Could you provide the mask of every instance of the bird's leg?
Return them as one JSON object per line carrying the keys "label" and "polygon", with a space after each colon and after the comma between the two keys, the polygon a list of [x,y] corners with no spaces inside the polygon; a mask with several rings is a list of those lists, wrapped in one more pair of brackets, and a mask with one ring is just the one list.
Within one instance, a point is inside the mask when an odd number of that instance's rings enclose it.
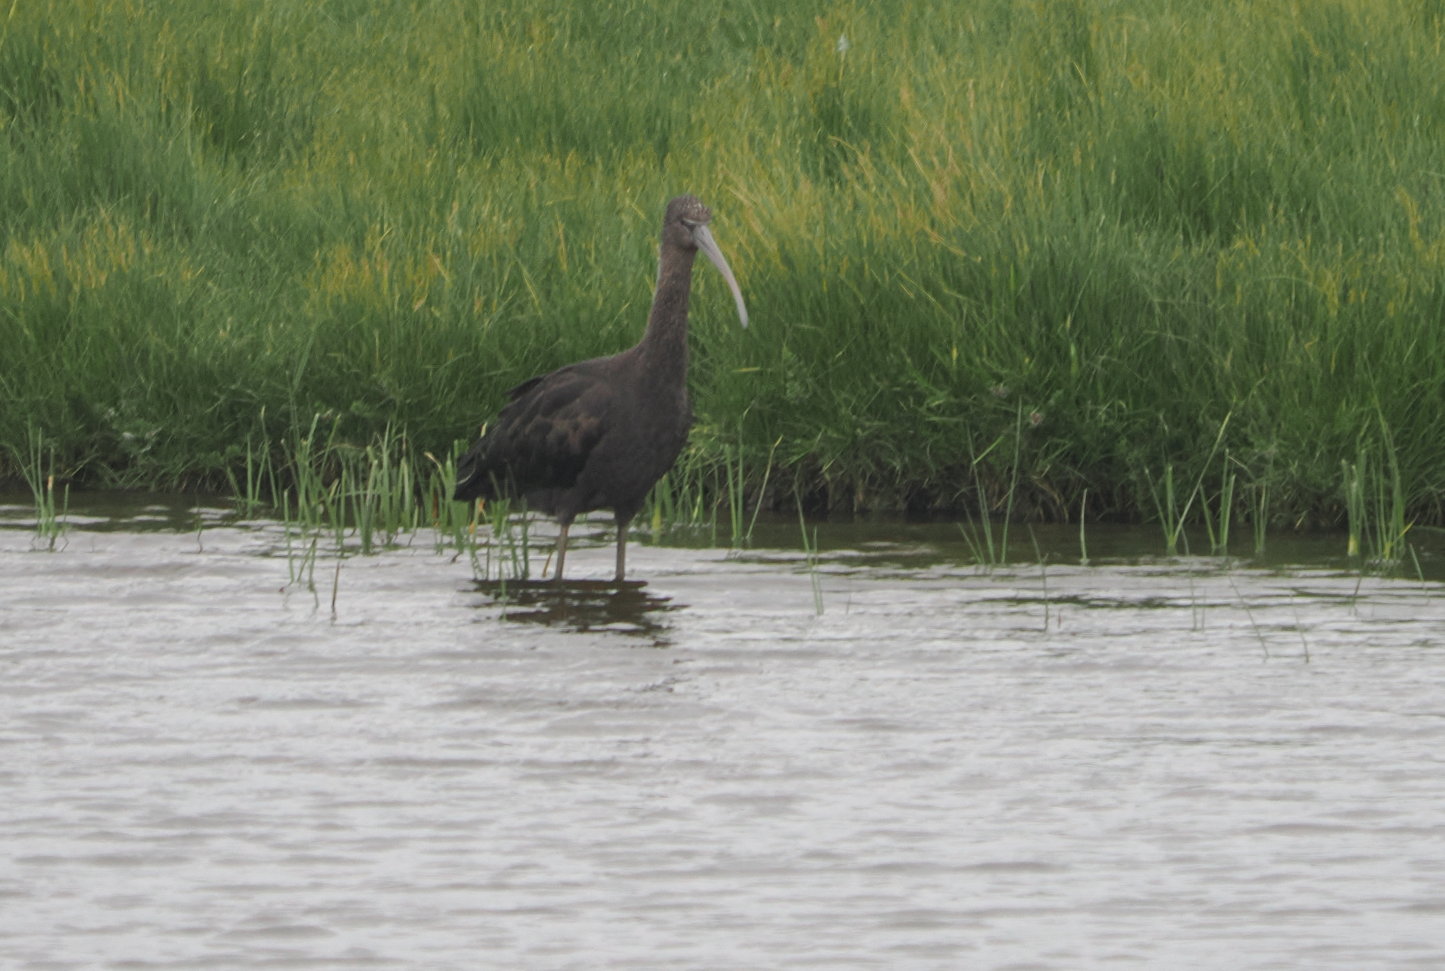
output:
{"label": "bird's leg", "polygon": [[562,522],[560,526],[555,549],[556,565],[553,582],[560,583],[563,576],[563,569],[570,523]]}
{"label": "bird's leg", "polygon": [[625,552],[629,521],[619,519],[617,524],[618,534],[617,539],[615,581],[619,584],[623,583],[625,572]]}

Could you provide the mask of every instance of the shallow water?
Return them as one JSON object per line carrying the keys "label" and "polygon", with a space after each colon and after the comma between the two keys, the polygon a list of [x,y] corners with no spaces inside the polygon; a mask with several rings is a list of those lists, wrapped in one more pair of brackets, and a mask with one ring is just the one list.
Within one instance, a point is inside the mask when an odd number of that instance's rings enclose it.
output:
{"label": "shallow water", "polygon": [[1445,965],[1445,591],[1438,582],[1363,577],[1344,568],[1140,557],[1138,533],[1095,531],[1086,568],[1065,557],[982,572],[967,564],[952,526],[822,527],[817,569],[800,553],[634,546],[628,560],[638,582],[616,592],[604,583],[612,553],[600,524],[567,561],[579,579],[559,592],[513,584],[505,600],[428,544],[318,565],[315,594],[292,583],[279,528],[172,501],[74,516],[59,553],[34,552],[21,508],[0,509],[0,687],[0,966],[8,968],[1113,968],[1437,968]]}

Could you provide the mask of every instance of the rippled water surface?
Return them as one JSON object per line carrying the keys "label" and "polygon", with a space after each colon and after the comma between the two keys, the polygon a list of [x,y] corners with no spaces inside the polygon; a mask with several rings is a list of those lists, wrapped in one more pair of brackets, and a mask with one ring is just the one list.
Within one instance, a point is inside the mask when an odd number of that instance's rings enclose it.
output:
{"label": "rippled water surface", "polygon": [[0,641],[0,968],[129,968],[1441,968],[1445,962],[1445,593],[1438,582],[1360,576],[1340,565],[1285,567],[1110,554],[1108,533],[1091,537],[1092,566],[1066,556],[984,572],[968,564],[953,526],[821,530],[815,567],[801,552],[632,547],[635,584],[612,590],[610,537],[598,527],[567,561],[579,580],[558,591],[514,586],[503,599],[425,541],[378,555],[317,562],[314,593],[295,583],[278,526],[224,523],[217,512],[158,503],[116,516],[75,516],[58,552],[37,552],[21,507],[0,508]]}

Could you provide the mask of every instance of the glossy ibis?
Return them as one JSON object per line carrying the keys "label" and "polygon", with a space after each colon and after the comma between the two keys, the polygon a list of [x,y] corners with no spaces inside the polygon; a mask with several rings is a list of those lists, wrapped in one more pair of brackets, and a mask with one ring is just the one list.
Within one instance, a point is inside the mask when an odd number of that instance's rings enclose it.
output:
{"label": "glossy ibis", "polygon": [[569,527],[578,513],[611,508],[617,523],[616,582],[624,579],[627,530],[652,486],[671,467],[686,441],[692,417],[687,387],[689,297],[694,257],[701,250],[716,266],[731,288],[742,324],[747,327],[747,312],[737,281],[707,227],[712,214],[695,196],[685,195],[669,201],[662,226],[657,284],[645,332],[638,344],[615,355],[575,363],[519,384],[508,392],[509,401],[459,463],[455,500],[522,498],[528,507],[553,515],[559,522],[554,580],[562,579]]}

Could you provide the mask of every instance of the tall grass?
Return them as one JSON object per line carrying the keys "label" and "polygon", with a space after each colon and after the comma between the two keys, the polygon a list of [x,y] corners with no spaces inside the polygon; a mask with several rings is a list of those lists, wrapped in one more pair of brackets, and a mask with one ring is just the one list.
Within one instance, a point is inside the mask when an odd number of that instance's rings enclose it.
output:
{"label": "tall grass", "polygon": [[[717,210],[716,233],[747,293],[756,326],[739,332],[717,277],[700,269],[693,306],[697,424],[675,487],[725,481],[781,506],[993,508],[1007,494],[1015,518],[1169,518],[1155,503],[1162,473],[1195,489],[1173,507],[1188,519],[1283,524],[1344,524],[1354,474],[1387,472],[1404,522],[1445,522],[1445,343],[1445,187],[1438,159],[1445,134],[1445,8],[1433,0],[1183,4],[1153,0],[946,3],[617,0],[592,4],[234,0],[211,4],[64,0],[9,6],[0,22],[0,226],[0,476],[17,477],[27,427],[44,434],[61,480],[157,486],[255,481],[304,435],[362,451],[387,429],[439,457],[489,416],[514,382],[571,359],[618,350],[637,339],[651,294],[657,218],[668,195],[695,190]],[[973,442],[1007,442],[981,457]]]}

